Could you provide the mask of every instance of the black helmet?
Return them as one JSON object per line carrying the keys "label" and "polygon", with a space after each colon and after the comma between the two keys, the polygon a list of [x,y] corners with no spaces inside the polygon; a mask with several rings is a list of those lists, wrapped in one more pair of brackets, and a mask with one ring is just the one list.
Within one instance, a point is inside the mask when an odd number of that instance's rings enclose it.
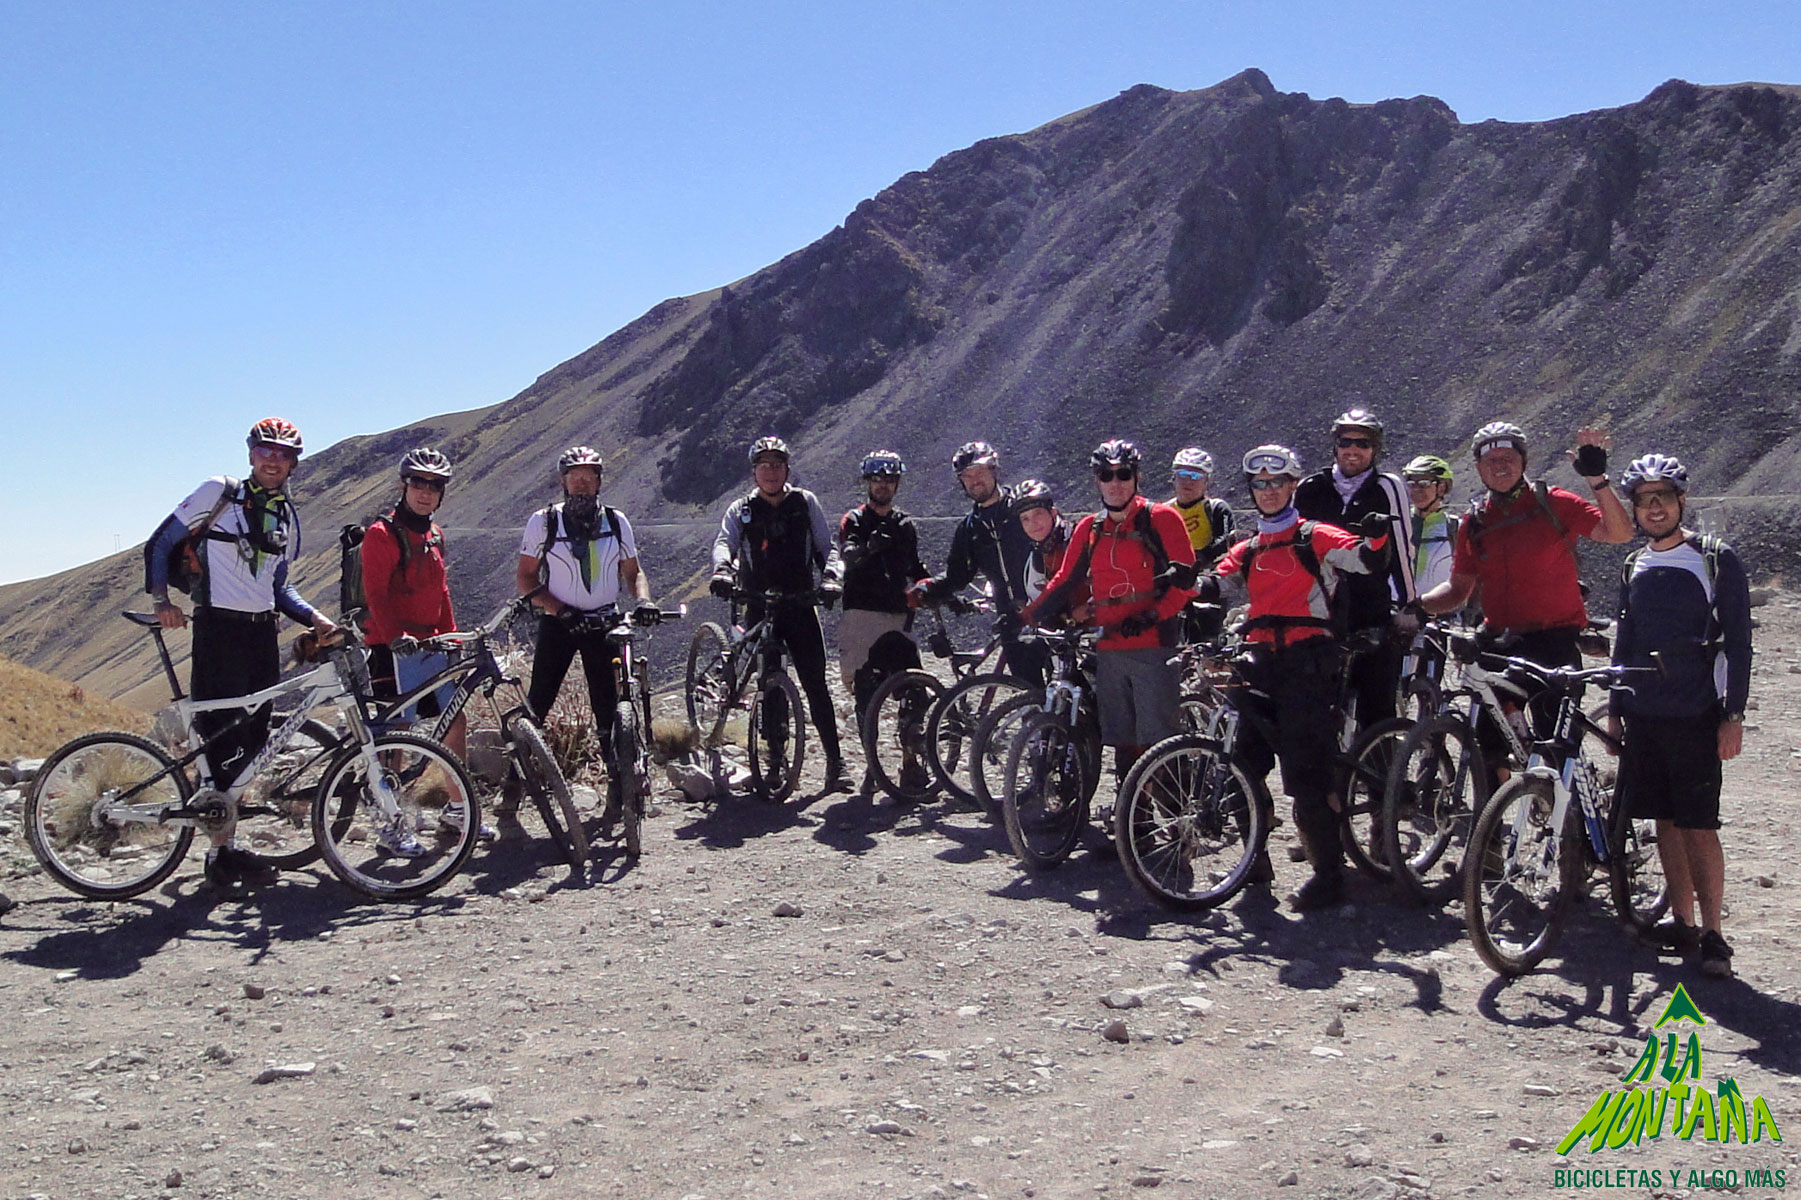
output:
{"label": "black helmet", "polygon": [[759,438],[750,447],[748,457],[750,462],[754,464],[759,456],[765,453],[778,453],[786,464],[790,458],[790,451],[788,445],[782,438],[772,435]]}
{"label": "black helmet", "polygon": [[1009,494],[1009,512],[1016,516],[1034,508],[1054,509],[1054,493],[1047,483],[1034,479],[1027,479],[1014,487]]}
{"label": "black helmet", "polygon": [[1384,427],[1380,419],[1369,409],[1358,406],[1341,413],[1332,423],[1332,433],[1335,438],[1347,429],[1362,429],[1368,431],[1375,446],[1380,447],[1383,440]]}
{"label": "black helmet", "polygon": [[558,470],[560,476],[577,467],[591,467],[597,472],[602,472],[604,468],[603,458],[597,450],[585,445],[577,445],[569,448],[559,457]]}
{"label": "black helmet", "polygon": [[1097,471],[1111,467],[1124,466],[1136,473],[1141,459],[1139,451],[1133,443],[1122,439],[1109,439],[1101,444],[1092,451],[1090,460],[1092,469]]}
{"label": "black helmet", "polygon": [[878,450],[870,453],[863,458],[860,464],[860,472],[863,477],[882,476],[897,477],[906,473],[906,464],[898,453],[890,450]]}
{"label": "black helmet", "polygon": [[972,466],[988,466],[998,469],[999,456],[997,450],[986,441],[972,441],[961,446],[954,454],[951,461],[954,471],[959,473]]}

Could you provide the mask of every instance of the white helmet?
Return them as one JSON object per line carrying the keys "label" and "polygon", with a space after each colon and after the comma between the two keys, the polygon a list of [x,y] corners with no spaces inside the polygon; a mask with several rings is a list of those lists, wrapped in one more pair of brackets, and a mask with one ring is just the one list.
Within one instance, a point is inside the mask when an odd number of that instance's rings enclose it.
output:
{"label": "white helmet", "polygon": [[1305,473],[1298,455],[1290,448],[1277,444],[1265,444],[1254,448],[1243,457],[1243,470],[1247,477],[1265,473],[1287,476],[1297,480],[1303,478]]}

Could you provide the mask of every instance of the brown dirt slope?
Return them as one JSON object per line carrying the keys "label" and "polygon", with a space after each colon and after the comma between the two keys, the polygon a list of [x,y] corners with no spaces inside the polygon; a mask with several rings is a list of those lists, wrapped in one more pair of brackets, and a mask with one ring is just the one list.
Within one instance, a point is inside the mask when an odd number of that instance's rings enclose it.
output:
{"label": "brown dirt slope", "polygon": [[144,730],[149,723],[145,715],[100,697],[87,695],[80,687],[0,657],[0,760],[41,757],[75,736],[96,729]]}

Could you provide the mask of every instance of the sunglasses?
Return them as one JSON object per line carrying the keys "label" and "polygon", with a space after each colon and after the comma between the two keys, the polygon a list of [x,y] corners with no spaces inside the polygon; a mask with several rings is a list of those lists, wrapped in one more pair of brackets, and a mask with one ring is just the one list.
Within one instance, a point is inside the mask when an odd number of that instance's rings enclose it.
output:
{"label": "sunglasses", "polygon": [[1416,488],[1422,489],[1432,487],[1436,485],[1438,481],[1430,478],[1417,479],[1411,478],[1406,480],[1406,486],[1411,489]]}
{"label": "sunglasses", "polygon": [[1673,490],[1660,490],[1646,491],[1642,490],[1634,493],[1632,497],[1632,503],[1635,508],[1649,507],[1654,503],[1661,507],[1673,506],[1677,501],[1680,494]]}
{"label": "sunglasses", "polygon": [[1374,444],[1370,438],[1362,437],[1339,436],[1336,442],[1338,448],[1353,448],[1372,449]]}
{"label": "sunglasses", "polygon": [[441,479],[415,476],[407,476],[403,479],[407,486],[441,493],[445,492],[446,482]]}
{"label": "sunglasses", "polygon": [[1203,480],[1209,478],[1206,474],[1197,470],[1179,469],[1174,472],[1175,477],[1189,481],[1194,481]]}
{"label": "sunglasses", "polygon": [[297,462],[298,454],[287,447],[259,443],[250,448],[251,457],[261,461],[283,461],[291,463]]}
{"label": "sunglasses", "polygon": [[1258,479],[1254,478],[1248,481],[1253,491],[1263,491],[1272,490],[1295,483],[1292,479],[1282,478]]}
{"label": "sunglasses", "polygon": [[1103,483],[1119,481],[1132,481],[1136,475],[1135,470],[1124,467],[1111,470],[1099,470],[1094,473],[1097,481]]}

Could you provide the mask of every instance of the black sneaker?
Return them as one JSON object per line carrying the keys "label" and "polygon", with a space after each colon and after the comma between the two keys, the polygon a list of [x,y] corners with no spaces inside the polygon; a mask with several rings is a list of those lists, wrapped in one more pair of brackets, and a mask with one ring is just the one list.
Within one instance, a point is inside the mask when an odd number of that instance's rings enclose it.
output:
{"label": "black sneaker", "polygon": [[1718,931],[1709,930],[1702,933],[1699,941],[1701,970],[1705,975],[1715,978],[1731,978],[1733,973],[1730,961],[1734,951]]}
{"label": "black sneaker", "polygon": [[250,855],[233,847],[217,847],[207,853],[204,868],[206,882],[225,891],[241,887],[259,887],[274,883],[279,877],[278,871]]}
{"label": "black sneaker", "polygon": [[1339,905],[1344,901],[1345,885],[1342,871],[1315,872],[1290,898],[1291,907],[1298,912],[1315,911]]}
{"label": "black sneaker", "polygon": [[1702,934],[1697,928],[1678,917],[1672,917],[1640,932],[1640,939],[1647,945],[1685,955],[1698,949],[1702,942]]}

